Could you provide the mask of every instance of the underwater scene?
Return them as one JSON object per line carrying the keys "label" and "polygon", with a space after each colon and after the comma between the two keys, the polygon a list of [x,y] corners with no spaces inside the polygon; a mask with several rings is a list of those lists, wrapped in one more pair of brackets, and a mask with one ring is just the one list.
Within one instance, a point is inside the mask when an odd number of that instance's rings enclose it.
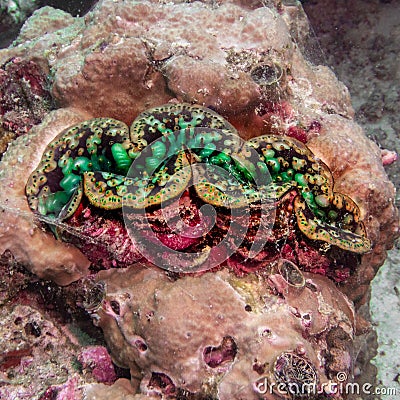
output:
{"label": "underwater scene", "polygon": [[0,0],[0,400],[258,400],[287,399],[390,400],[400,398],[400,251],[399,232],[400,72],[400,2],[396,0],[144,0],[82,0],[78,1]]}

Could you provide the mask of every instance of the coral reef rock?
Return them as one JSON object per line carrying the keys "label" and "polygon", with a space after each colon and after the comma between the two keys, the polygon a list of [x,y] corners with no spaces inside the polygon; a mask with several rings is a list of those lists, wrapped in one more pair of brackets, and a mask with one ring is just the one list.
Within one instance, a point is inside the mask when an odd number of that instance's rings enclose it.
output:
{"label": "coral reef rock", "polygon": [[106,292],[103,301],[91,313],[97,325],[101,327],[117,364],[131,369],[132,378],[144,393],[174,398],[173,396],[201,394],[206,398],[233,399],[257,399],[265,388],[275,394],[277,383],[290,382],[296,375],[296,364],[303,373],[304,382],[299,377],[297,383],[299,388],[306,383],[306,379],[319,388],[330,379],[335,380],[338,371],[348,373],[351,366],[351,344],[354,328],[354,308],[328,278],[305,272],[303,286],[295,285],[280,274],[239,278],[225,270],[215,273],[207,273],[200,278],[186,277],[175,281],[169,280],[163,272],[149,268],[144,268],[139,272],[129,269],[112,270],[99,272],[98,279],[105,284]]}
{"label": "coral reef rock", "polygon": [[[50,385],[59,385],[77,373],[73,363],[79,347],[71,342],[66,329],[60,329],[59,322],[55,318],[51,318],[39,309],[30,305],[13,304],[2,307],[0,311],[0,349],[0,373],[5,375],[0,376],[1,381],[0,388],[0,399],[21,399],[28,398],[34,400],[38,400]],[[27,297],[26,301],[32,304],[33,300]]]}
{"label": "coral reef rock", "polygon": [[[399,234],[399,215],[394,203],[395,191],[383,168],[381,151],[356,124],[348,90],[327,66],[315,65],[304,55],[309,26],[300,2],[224,0],[218,1],[101,0],[83,18],[49,7],[40,8],[25,23],[19,35],[10,47],[0,50],[1,134],[0,186],[0,248],[2,272],[9,259],[41,278],[69,288],[84,287],[84,282],[96,282],[83,305],[104,334],[114,363],[131,371],[131,384],[112,367],[104,349],[94,348],[78,351],[82,371],[65,370],[45,371],[47,388],[40,384],[39,352],[51,341],[46,332],[60,338],[60,345],[69,343],[62,326],[49,325],[31,305],[17,304],[12,310],[6,303],[0,311],[3,349],[1,356],[0,397],[11,398],[19,389],[26,394],[30,379],[38,397],[44,400],[119,398],[137,400],[147,398],[218,400],[290,398],[286,390],[293,386],[301,390],[338,381],[352,376],[355,311],[365,301],[369,285]],[[247,262],[247,247],[230,265],[197,274],[181,274],[138,262],[141,255],[134,254],[120,219],[106,221],[107,210],[99,208],[97,217],[87,200],[103,183],[121,191],[118,180],[102,175],[105,181],[80,194],[69,180],[62,181],[66,192],[75,196],[76,204],[55,204],[64,197],[57,176],[48,186],[56,201],[45,204],[49,213],[34,213],[36,200],[25,190],[44,186],[32,176],[40,165],[43,180],[49,170],[81,169],[78,152],[59,160],[48,145],[73,126],[81,126],[82,144],[88,138],[96,149],[98,141],[83,122],[97,118],[116,120],[127,129],[146,110],[165,105],[173,107],[182,103],[205,107],[224,119],[246,141],[281,135],[291,149],[305,149],[311,169],[329,171],[329,185],[322,185],[318,175],[313,185],[341,195],[334,199],[350,213],[339,213],[338,231],[343,232],[351,225],[358,242],[346,241],[343,251],[354,245],[352,257],[336,258],[327,250],[340,244],[340,237],[321,237],[308,227],[314,251],[295,236],[301,228],[292,211],[302,215],[302,206],[308,195],[306,190],[281,202],[279,239],[291,239],[257,272]],[[178,253],[173,264],[193,242],[172,236],[165,222],[149,202],[150,218],[165,242]],[[126,178],[122,138],[115,148],[123,183]],[[193,218],[193,201],[180,192],[186,219]],[[70,222],[51,212],[58,208],[70,210]],[[105,171],[84,170],[94,181]],[[287,165],[285,156],[281,161],[268,159],[269,165]],[[174,166],[190,158],[186,149]],[[104,242],[95,247],[90,236],[100,240],[103,233]],[[3,290],[1,300],[6,302],[13,294]],[[25,376],[21,384],[9,371]],[[49,165],[40,160],[49,149]],[[91,352],[97,356],[97,364],[88,362]],[[328,207],[324,196],[318,198],[321,207]],[[163,146],[156,147],[150,165]],[[100,196],[99,204],[113,204]],[[286,148],[275,146],[280,157]],[[289,179],[285,169],[278,179]],[[24,287],[27,278],[22,278],[17,288]],[[265,141],[262,148],[273,158]],[[179,208],[165,210],[176,216]],[[251,246],[253,240],[249,235],[246,245]],[[301,167],[301,161],[292,159],[288,159]],[[354,251],[359,242],[363,251]],[[19,279],[8,275],[7,282]],[[101,153],[94,159],[100,165]],[[304,214],[306,222],[314,218]]]}

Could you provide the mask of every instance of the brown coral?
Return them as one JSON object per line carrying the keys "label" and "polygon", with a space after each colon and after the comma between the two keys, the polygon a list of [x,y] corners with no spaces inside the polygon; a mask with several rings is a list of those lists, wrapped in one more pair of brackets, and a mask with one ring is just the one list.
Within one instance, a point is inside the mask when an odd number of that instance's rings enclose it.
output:
{"label": "brown coral", "polygon": [[[345,371],[349,371],[350,347],[341,352],[335,350],[337,345],[331,338],[329,344],[327,339],[333,329],[339,327],[348,341],[352,341],[354,326],[354,310],[350,303],[326,277],[304,273],[307,284],[301,288],[290,286],[280,274],[273,274],[271,278],[251,276],[239,279],[225,270],[217,273],[208,273],[200,277],[185,277],[175,281],[170,280],[163,272],[147,268],[137,272],[132,269],[99,272],[98,278],[107,288],[106,297],[96,310],[90,310],[103,331],[117,363],[130,369],[143,393],[167,395],[166,391],[185,391],[189,393],[215,396],[218,391],[218,399],[258,399],[257,386],[264,378],[270,383],[274,381],[274,361],[285,352],[294,353],[293,357],[306,358],[312,364],[319,382],[327,382],[327,378],[334,378],[335,365],[343,365]],[[327,368],[327,375],[321,362],[327,348],[330,352],[332,375]],[[156,378],[163,381],[165,385],[155,385]]]}
{"label": "brown coral", "polygon": [[[363,256],[361,266],[341,289],[359,304],[363,301],[370,282],[398,233],[398,215],[394,205],[394,189],[382,168],[380,153],[352,120],[354,113],[347,90],[327,67],[310,65],[292,39],[303,41],[307,24],[300,9],[280,2],[242,1],[167,2],[153,1],[132,2],[103,0],[85,18],[75,18],[50,8],[41,9],[28,21],[14,46],[0,51],[0,64],[18,56],[27,62],[35,61],[41,70],[50,72],[52,95],[62,109],[51,113],[27,135],[12,142],[0,163],[1,194],[0,254],[9,249],[17,259],[40,277],[67,284],[87,274],[89,262],[77,249],[55,240],[30,213],[23,193],[26,181],[46,146],[63,128],[94,116],[114,117],[129,123],[143,110],[170,101],[187,101],[212,107],[231,121],[245,138],[266,133],[290,134],[304,141],[333,171],[337,190],[355,199],[360,206],[373,246],[372,253]],[[327,278],[305,274],[296,286],[275,270],[268,276],[234,277],[224,270],[199,277],[186,277],[175,281],[151,267],[134,274],[132,270],[101,272],[97,279],[104,282],[105,297],[96,298],[89,311],[98,317],[116,362],[131,369],[133,380],[143,393],[138,395],[124,380],[109,388],[99,384],[84,388],[87,398],[109,397],[118,392],[131,399],[166,396],[194,396],[198,393],[213,397],[218,390],[221,399],[258,398],[257,390],[265,381],[272,382],[281,376],[270,369],[282,359],[314,366],[319,383],[335,378],[336,373],[350,368],[355,313],[347,299]],[[282,69],[280,84],[273,87],[254,72],[259,66],[273,64]]]}

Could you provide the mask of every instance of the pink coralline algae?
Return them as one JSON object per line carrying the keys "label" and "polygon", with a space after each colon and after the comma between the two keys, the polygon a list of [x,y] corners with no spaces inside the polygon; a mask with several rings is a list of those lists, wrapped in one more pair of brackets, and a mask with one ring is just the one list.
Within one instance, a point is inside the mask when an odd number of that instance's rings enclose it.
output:
{"label": "pink coralline algae", "polygon": [[225,336],[222,340],[221,344],[217,347],[213,346],[209,346],[204,349],[203,353],[203,357],[204,361],[209,367],[214,368],[218,367],[226,363],[228,364],[233,362],[237,353],[237,346],[233,338],[229,336]]}
{"label": "pink coralline algae", "polygon": [[110,268],[118,266],[122,267],[130,265],[142,258],[142,255],[138,252],[129,236],[126,228],[120,218],[116,216],[109,218],[99,215],[93,207],[81,204],[78,210],[68,221],[68,226],[74,231],[59,229],[61,237],[66,241],[75,245],[92,261],[94,269]]}
{"label": "pink coralline algae", "polygon": [[19,135],[27,132],[34,125],[40,123],[45,115],[49,112],[52,107],[52,101],[49,89],[49,84],[46,75],[34,61],[27,61],[20,58],[13,58],[0,67],[0,109],[1,121],[3,128]]}
{"label": "pink coralline algae", "polygon": [[53,386],[49,387],[43,395],[38,400],[63,400],[70,399],[77,400],[81,398],[78,387],[78,381],[77,377],[75,377],[70,379],[65,383],[61,385]]}
{"label": "pink coralline algae", "polygon": [[114,383],[117,378],[111,358],[106,348],[99,346],[89,346],[91,347],[84,348],[78,356],[78,361],[82,364],[82,368],[85,373],[90,373],[97,382],[110,384]]}
{"label": "pink coralline algae", "polygon": [[382,164],[385,166],[390,165],[396,161],[398,160],[398,154],[394,151],[389,150],[385,149],[382,149],[381,154],[382,160]]}

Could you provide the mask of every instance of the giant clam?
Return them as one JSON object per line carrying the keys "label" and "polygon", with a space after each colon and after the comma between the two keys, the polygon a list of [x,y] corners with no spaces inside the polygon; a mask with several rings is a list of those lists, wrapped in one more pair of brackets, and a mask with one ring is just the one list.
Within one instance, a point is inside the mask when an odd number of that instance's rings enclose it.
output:
{"label": "giant clam", "polygon": [[26,186],[26,193],[29,205],[33,212],[54,221],[66,221],[73,216],[82,200],[88,201],[93,207],[111,212],[125,207],[130,213],[143,212],[151,214],[154,210],[178,199],[184,194],[190,197],[196,205],[208,204],[216,208],[217,215],[223,215],[227,210],[238,210],[263,204],[277,208],[291,196],[293,212],[298,229],[306,238],[353,253],[362,254],[370,251],[371,243],[367,237],[357,204],[349,197],[333,190],[333,177],[327,165],[315,156],[306,145],[291,137],[278,135],[265,135],[246,141],[241,140],[235,128],[223,118],[211,110],[200,106],[182,103],[165,105],[146,110],[136,118],[130,129],[122,122],[109,118],[96,118],[73,126],[60,133],[46,148],[39,164],[30,176]]}

